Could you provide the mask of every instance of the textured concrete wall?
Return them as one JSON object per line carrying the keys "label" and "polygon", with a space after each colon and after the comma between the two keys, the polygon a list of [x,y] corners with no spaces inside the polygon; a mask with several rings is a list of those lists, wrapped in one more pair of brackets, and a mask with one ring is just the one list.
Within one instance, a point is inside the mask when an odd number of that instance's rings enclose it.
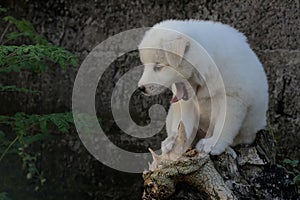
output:
{"label": "textured concrete wall", "polygon": [[[235,27],[247,36],[250,44],[261,60],[267,73],[269,83],[270,99],[269,120],[277,139],[280,152],[286,157],[299,158],[300,143],[299,120],[300,101],[299,88],[300,80],[299,76],[300,54],[300,5],[299,1],[268,0],[222,1],[180,1],[176,0],[170,1],[123,1],[119,0],[107,1],[88,0],[84,1],[59,0],[41,1],[29,1],[11,0],[0,3],[10,9],[9,14],[19,18],[23,17],[33,22],[38,31],[46,35],[49,40],[55,44],[60,45],[74,52],[80,56],[81,61],[98,43],[115,34],[133,28],[150,26],[164,19],[198,19],[219,21]],[[43,94],[36,96],[23,96],[19,94],[6,96],[0,100],[2,105],[8,105],[0,108],[1,113],[12,113],[19,110],[42,113],[57,112],[69,110],[71,106],[71,100],[72,88],[77,69],[62,70],[56,69],[54,65],[46,74],[40,77],[30,73],[19,75],[18,86],[31,86],[44,92]],[[103,112],[109,112],[109,92],[113,84],[111,80],[115,81],[134,63],[138,64],[137,54],[133,53],[129,56],[121,59],[114,64],[115,68],[110,69],[107,73],[107,79],[101,80],[100,86],[105,98],[98,103],[97,108]],[[144,99],[138,95],[133,102],[136,107],[136,112],[140,112],[144,116],[148,113],[144,110],[150,106],[146,103],[152,99]],[[164,101],[162,102],[154,98],[159,103],[168,104]],[[14,77],[5,81],[13,82]],[[0,26],[0,31],[5,27]],[[66,145],[68,149],[70,145]]]}
{"label": "textured concrete wall", "polygon": [[[299,125],[299,57],[300,35],[300,5],[299,1],[282,1],[278,0],[264,1],[255,0],[251,1],[120,1],[82,1],[52,0],[47,2],[37,1],[30,1],[26,3],[22,1],[15,0],[3,3],[6,6],[12,8],[11,12],[13,16],[26,18],[33,21],[37,29],[48,37],[51,42],[62,46],[78,54],[82,60],[95,45],[112,35],[130,29],[145,26],[150,26],[164,19],[195,19],[214,20],[229,24],[241,31],[248,37],[250,45],[260,57],[267,73],[270,86],[270,118],[271,126],[275,128],[276,135],[280,138],[279,145],[288,151],[290,155],[295,156],[298,151],[297,144],[300,140]],[[72,86],[77,69],[71,69],[66,72],[58,69],[52,69],[42,77],[43,83],[41,84],[38,77],[33,77],[27,74],[23,75],[24,85],[28,85],[28,80],[34,80],[30,83],[35,87],[45,91],[44,96],[24,97],[22,101],[14,102],[11,96],[4,102],[13,106],[2,108],[5,112],[11,112],[20,108],[31,111],[46,112],[61,111],[70,108]],[[122,65],[114,65],[118,68],[107,73],[106,87],[103,89],[109,91],[113,86],[111,79],[115,80],[129,67],[125,57]],[[99,109],[106,109],[102,102]],[[107,98],[105,102],[110,103]]]}

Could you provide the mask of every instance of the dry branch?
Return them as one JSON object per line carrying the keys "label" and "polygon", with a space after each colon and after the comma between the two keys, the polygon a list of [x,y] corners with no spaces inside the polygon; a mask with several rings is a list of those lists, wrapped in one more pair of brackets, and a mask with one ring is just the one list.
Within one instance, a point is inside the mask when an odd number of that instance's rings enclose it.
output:
{"label": "dry branch", "polygon": [[[276,197],[282,199],[297,196],[294,186],[281,184],[281,182],[292,180],[287,171],[282,167],[275,164],[274,141],[268,132],[264,131],[259,133],[255,144],[251,146],[242,146],[235,148],[239,158],[234,159],[229,155],[225,154],[215,157],[211,157],[204,153],[199,153],[194,149],[188,149],[188,145],[184,126],[181,122],[175,144],[170,152],[157,155],[150,149],[149,149],[153,156],[154,161],[150,166],[150,171],[143,173],[144,183],[144,187],[143,200],[168,199],[176,192],[176,186],[180,181],[196,188],[200,191],[206,193],[210,199],[238,199],[242,198],[257,199],[272,199]],[[265,182],[269,180],[274,181],[273,183]]]}
{"label": "dry branch", "polygon": [[151,149],[149,149],[153,156],[154,161],[150,167],[151,171],[144,173],[145,188],[143,199],[165,199],[172,195],[175,191],[175,187],[177,183],[182,181],[187,183],[206,193],[213,198],[218,199],[236,199],[232,191],[228,188],[220,175],[215,168],[208,154],[204,153],[198,153],[195,149],[189,150],[185,153],[188,144],[183,123],[180,123],[179,128],[178,135],[175,141],[175,144],[170,152],[157,156]]}

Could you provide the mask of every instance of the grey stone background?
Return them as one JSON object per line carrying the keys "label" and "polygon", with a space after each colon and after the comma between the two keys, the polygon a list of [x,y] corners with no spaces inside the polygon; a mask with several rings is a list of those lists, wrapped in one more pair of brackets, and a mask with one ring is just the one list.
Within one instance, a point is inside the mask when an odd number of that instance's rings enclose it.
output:
{"label": "grey stone background", "polygon": [[[95,46],[108,37],[123,31],[134,28],[151,26],[164,19],[197,19],[218,21],[231,25],[245,34],[248,38],[250,45],[258,55],[263,64],[268,77],[270,97],[269,112],[269,126],[273,131],[277,141],[279,159],[285,158],[300,159],[300,141],[299,122],[300,100],[299,89],[300,79],[299,75],[300,55],[300,2],[292,0],[286,1],[279,0],[211,1],[178,1],[126,1],[116,0],[108,1],[88,0],[84,1],[56,0],[45,1],[31,0],[27,1],[15,0],[5,1],[1,0],[0,4],[9,9],[9,14],[17,18],[24,18],[32,21],[37,30],[48,38],[52,43],[62,46],[78,55],[81,62]],[[0,191],[5,190],[13,194],[14,199],[53,199],[58,196],[62,199],[140,199],[142,188],[142,180],[139,175],[128,174],[115,171],[104,166],[90,156],[81,144],[75,131],[69,135],[58,135],[55,140],[39,146],[42,156],[40,163],[48,179],[46,186],[38,192],[33,192],[32,186],[26,179],[22,180],[22,171],[9,166],[20,166],[19,162],[14,157],[8,158],[6,163],[0,165],[1,178],[0,183]],[[15,83],[19,86],[29,87],[43,91],[41,95],[4,94],[0,100],[0,114],[11,114],[17,111],[23,111],[29,113],[45,113],[69,111],[71,107],[72,88],[77,69],[73,68],[65,71],[53,66],[44,75],[40,76],[30,73],[24,73],[5,78],[5,83]],[[116,130],[112,122],[109,106],[109,91],[121,75],[132,66],[138,65],[137,53],[133,52],[115,62],[107,72],[105,78],[100,81],[97,109],[102,117],[109,132]],[[143,117],[147,116],[147,109],[151,101],[161,103],[167,107],[167,100],[158,97],[146,98],[138,94],[132,100],[132,110]],[[122,135],[117,140],[120,145],[137,147],[136,141]],[[139,149],[150,143],[157,147],[162,135],[140,144]],[[5,28],[4,24],[0,24],[0,33]]]}

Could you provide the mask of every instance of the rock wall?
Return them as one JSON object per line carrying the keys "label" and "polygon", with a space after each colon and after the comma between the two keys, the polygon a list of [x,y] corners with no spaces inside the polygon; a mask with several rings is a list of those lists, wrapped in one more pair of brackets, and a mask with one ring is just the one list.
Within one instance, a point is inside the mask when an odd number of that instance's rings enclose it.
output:
{"label": "rock wall", "polygon": [[[90,0],[83,1],[59,0],[42,1],[34,0],[27,1],[11,0],[0,2],[5,7],[9,8],[8,14],[18,18],[24,18],[32,21],[38,31],[43,34],[53,43],[64,47],[77,54],[81,62],[85,57],[96,45],[110,36],[126,30],[134,28],[151,26],[164,19],[198,19],[219,21],[230,25],[245,33],[251,46],[261,59],[268,77],[270,97],[269,116],[269,125],[274,131],[277,141],[277,146],[280,154],[296,159],[300,157],[299,145],[300,139],[299,123],[300,97],[299,93],[300,37],[300,1],[285,1],[277,0],[261,1],[257,0],[231,1],[198,1],[194,0],[152,1]],[[40,113],[61,112],[70,110],[71,106],[72,89],[77,70],[75,68],[64,71],[52,65],[45,75],[40,76],[29,73],[25,73],[5,78],[5,82],[13,83],[17,79],[17,86],[30,87],[43,91],[43,93],[35,96],[16,94],[4,94],[0,101],[1,105],[0,112],[10,114],[19,111],[31,113]],[[114,198],[109,196],[99,195],[98,189],[109,192],[110,184],[119,179],[120,174],[92,161],[87,162],[86,158],[81,162],[92,163],[89,167],[79,164],[79,168],[87,171],[78,174],[80,182],[91,180],[100,186],[87,192],[81,188],[82,192],[95,199]],[[107,78],[101,81],[100,87],[104,97],[97,105],[97,109],[111,120],[109,105],[109,92],[120,75],[130,68],[133,63],[139,64],[136,52],[130,57],[120,58],[120,62],[116,62],[107,73]],[[66,142],[67,138],[63,138],[59,143],[65,148],[59,147],[66,152],[61,155],[57,153],[58,159],[65,165],[73,165],[77,160],[70,160],[69,155],[74,156],[74,151],[70,150],[75,144]],[[142,99],[142,97],[136,97],[131,104],[136,105],[135,112],[146,117],[148,104],[152,99]],[[68,186],[72,184],[76,173],[76,169],[69,169],[68,173],[69,177],[50,179],[50,185],[59,181]],[[141,195],[136,193],[140,189],[130,190],[126,188],[121,189],[120,198],[139,199]],[[95,167],[104,172],[109,170],[110,177],[105,178],[95,175]],[[131,179],[131,184],[138,186],[142,181],[137,177],[133,178],[123,174],[125,180]],[[54,165],[53,169],[60,170],[59,164],[43,159],[44,165]],[[88,153],[80,145],[81,153],[87,157]],[[167,105],[167,102],[154,97],[155,101]],[[0,29],[0,34],[6,26],[1,22]],[[73,140],[78,141],[75,130]],[[75,190],[71,186],[66,188],[70,191]],[[127,196],[126,191],[136,194]],[[51,143],[53,150],[57,143]]]}

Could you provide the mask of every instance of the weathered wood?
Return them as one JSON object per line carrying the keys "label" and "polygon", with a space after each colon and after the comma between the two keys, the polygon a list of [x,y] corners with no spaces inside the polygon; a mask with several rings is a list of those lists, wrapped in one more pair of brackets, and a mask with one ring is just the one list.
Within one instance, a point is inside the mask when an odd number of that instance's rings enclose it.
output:
{"label": "weathered wood", "polygon": [[154,161],[150,166],[151,171],[144,173],[145,187],[146,188],[142,199],[158,199],[167,198],[175,192],[175,187],[178,182],[185,182],[208,194],[208,195],[214,199],[236,199],[232,191],[228,188],[223,179],[214,166],[208,154],[204,153],[198,153],[195,149],[189,150],[185,153],[188,146],[188,141],[186,137],[185,127],[181,122],[178,129],[178,134],[175,140],[175,143],[171,151],[164,153],[160,156],[156,155],[151,149],[149,149],[153,156]]}
{"label": "weathered wood", "polygon": [[[274,151],[275,143],[272,137],[268,131],[259,131],[255,144],[248,146],[239,146],[234,149],[238,156],[235,160],[229,155],[225,153],[219,156],[210,156],[202,152],[198,153],[195,149],[189,149],[185,152],[187,145],[184,126],[180,123],[179,132],[176,141],[171,151],[158,156],[151,150],[155,161],[150,166],[150,170],[143,174],[145,189],[143,195],[143,200],[156,199],[179,199],[176,196],[181,188],[176,188],[176,185],[181,182],[192,186],[206,195],[211,199],[238,199],[242,198],[257,199],[269,199],[278,198],[283,199],[287,198],[289,199],[297,196],[296,189],[293,185],[288,186],[281,183],[291,181],[289,173],[282,167],[275,164],[275,155]],[[199,199],[199,197],[188,197],[191,199]]]}

